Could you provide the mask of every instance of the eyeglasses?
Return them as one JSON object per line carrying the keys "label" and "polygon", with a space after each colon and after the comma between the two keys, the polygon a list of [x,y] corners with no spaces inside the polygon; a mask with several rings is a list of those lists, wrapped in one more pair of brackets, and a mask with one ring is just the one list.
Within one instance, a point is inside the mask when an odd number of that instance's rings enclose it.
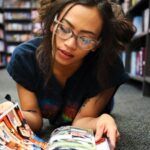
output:
{"label": "eyeglasses", "polygon": [[54,20],[57,25],[57,30],[56,28],[55,34],[60,38],[64,40],[67,40],[73,37],[76,39],[77,43],[77,45],[80,49],[85,50],[91,50],[95,48],[98,44],[99,42],[95,39],[90,38],[82,35],[75,35],[75,34],[72,29],[72,28],[55,19],[56,20]]}

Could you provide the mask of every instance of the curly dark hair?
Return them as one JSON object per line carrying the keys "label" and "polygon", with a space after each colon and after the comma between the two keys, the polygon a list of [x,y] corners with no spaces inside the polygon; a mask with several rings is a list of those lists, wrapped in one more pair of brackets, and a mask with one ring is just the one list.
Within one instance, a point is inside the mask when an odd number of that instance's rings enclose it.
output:
{"label": "curly dark hair", "polygon": [[45,77],[45,83],[47,84],[49,80],[52,73],[52,67],[53,63],[52,54],[52,45],[50,41],[52,41],[52,33],[50,30],[51,25],[53,24],[54,18],[56,14],[59,15],[65,7],[69,4],[73,4],[68,9],[66,13],[73,7],[78,4],[90,7],[97,7],[103,19],[104,24],[103,25],[102,31],[100,36],[101,38],[101,42],[94,53],[92,53],[92,57],[88,58],[96,62],[96,66],[97,73],[96,71],[98,81],[102,84],[100,85],[105,85],[108,80],[109,69],[108,68],[114,64],[119,52],[125,49],[125,45],[130,42],[130,41],[132,37],[135,32],[135,29],[131,22],[124,17],[122,10],[120,6],[107,0],[55,0],[51,1],[49,0],[48,7],[43,7],[46,9],[43,9],[41,16],[41,20],[44,24],[44,28],[43,41],[36,51],[36,58],[39,66],[41,70]]}

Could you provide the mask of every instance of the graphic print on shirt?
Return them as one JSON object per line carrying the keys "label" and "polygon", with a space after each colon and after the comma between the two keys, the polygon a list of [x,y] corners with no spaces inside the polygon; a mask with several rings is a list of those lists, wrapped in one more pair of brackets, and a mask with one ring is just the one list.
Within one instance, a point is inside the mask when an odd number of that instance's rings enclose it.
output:
{"label": "graphic print on shirt", "polygon": [[50,99],[48,98],[46,99],[42,99],[40,102],[40,108],[42,111],[41,112],[43,117],[48,118],[53,118],[58,111],[59,109],[60,104],[58,104],[54,99]]}
{"label": "graphic print on shirt", "polygon": [[77,111],[77,105],[75,104],[70,105],[72,104],[68,104],[64,109],[62,116],[62,117],[65,123],[66,122],[72,122],[76,115]]}

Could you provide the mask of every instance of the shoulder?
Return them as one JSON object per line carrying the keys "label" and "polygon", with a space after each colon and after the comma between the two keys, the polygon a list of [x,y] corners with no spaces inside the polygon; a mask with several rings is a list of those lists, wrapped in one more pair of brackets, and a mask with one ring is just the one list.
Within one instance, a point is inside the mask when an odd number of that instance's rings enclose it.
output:
{"label": "shoulder", "polygon": [[112,65],[110,65],[109,69],[109,73],[111,73],[110,76],[114,75],[115,76],[119,76],[123,74],[126,74],[124,66],[121,58],[119,54]]}
{"label": "shoulder", "polygon": [[35,61],[35,54],[36,50],[42,41],[42,37],[39,37],[35,38],[26,42],[23,43],[19,45],[15,48],[13,53],[11,57],[11,62],[10,60],[9,65],[13,65],[19,63],[23,64],[24,63],[28,61],[28,63]]}
{"label": "shoulder", "polygon": [[20,54],[28,53],[32,53],[35,52],[38,47],[42,41],[42,37],[39,37],[35,38],[26,42],[23,43],[17,46],[14,50],[13,55]]}
{"label": "shoulder", "polygon": [[117,86],[117,87],[124,83],[128,81],[129,77],[127,72],[126,72],[121,58],[119,54],[115,60],[112,65],[110,65],[108,69],[109,69],[108,72],[109,82],[109,86]]}
{"label": "shoulder", "polygon": [[[96,62],[91,62],[89,65],[87,62],[87,72],[86,72],[88,77],[87,80],[88,85],[85,87],[89,87],[88,96],[88,97],[92,97],[96,95],[105,89],[108,89],[114,87],[118,87],[122,84],[128,81],[129,77],[124,68],[124,66],[122,62],[121,57],[118,55],[114,62],[106,68],[102,68],[95,63]],[[103,69],[105,69],[107,69],[107,74],[103,73]]]}
{"label": "shoulder", "polygon": [[42,40],[42,38],[36,38],[29,41],[23,43],[16,47],[14,51],[10,61],[8,65],[7,66],[7,70],[11,77],[18,83],[24,87],[32,91],[36,90],[35,89],[34,85],[35,86],[38,79],[39,70],[38,69],[36,61],[35,52],[37,48],[40,44]]}

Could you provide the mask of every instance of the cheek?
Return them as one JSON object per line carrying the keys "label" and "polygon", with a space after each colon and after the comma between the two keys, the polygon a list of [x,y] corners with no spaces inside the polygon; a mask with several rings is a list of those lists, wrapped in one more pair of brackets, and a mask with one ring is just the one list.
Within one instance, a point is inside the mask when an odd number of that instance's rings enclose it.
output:
{"label": "cheek", "polygon": [[[81,50],[78,48],[77,49],[73,51],[74,58],[73,59],[77,61],[84,59],[84,57],[88,55],[90,52],[91,51],[87,51]],[[57,37],[57,36],[55,37],[56,39],[56,47],[61,49],[62,48],[66,47],[64,45],[64,41]]]}
{"label": "cheek", "polygon": [[78,59],[82,59],[89,54],[90,51],[85,51],[78,49],[77,49],[75,53],[75,55]]}
{"label": "cheek", "polygon": [[56,36],[55,39],[56,43],[56,47],[62,47],[63,43],[64,43],[61,39]]}

